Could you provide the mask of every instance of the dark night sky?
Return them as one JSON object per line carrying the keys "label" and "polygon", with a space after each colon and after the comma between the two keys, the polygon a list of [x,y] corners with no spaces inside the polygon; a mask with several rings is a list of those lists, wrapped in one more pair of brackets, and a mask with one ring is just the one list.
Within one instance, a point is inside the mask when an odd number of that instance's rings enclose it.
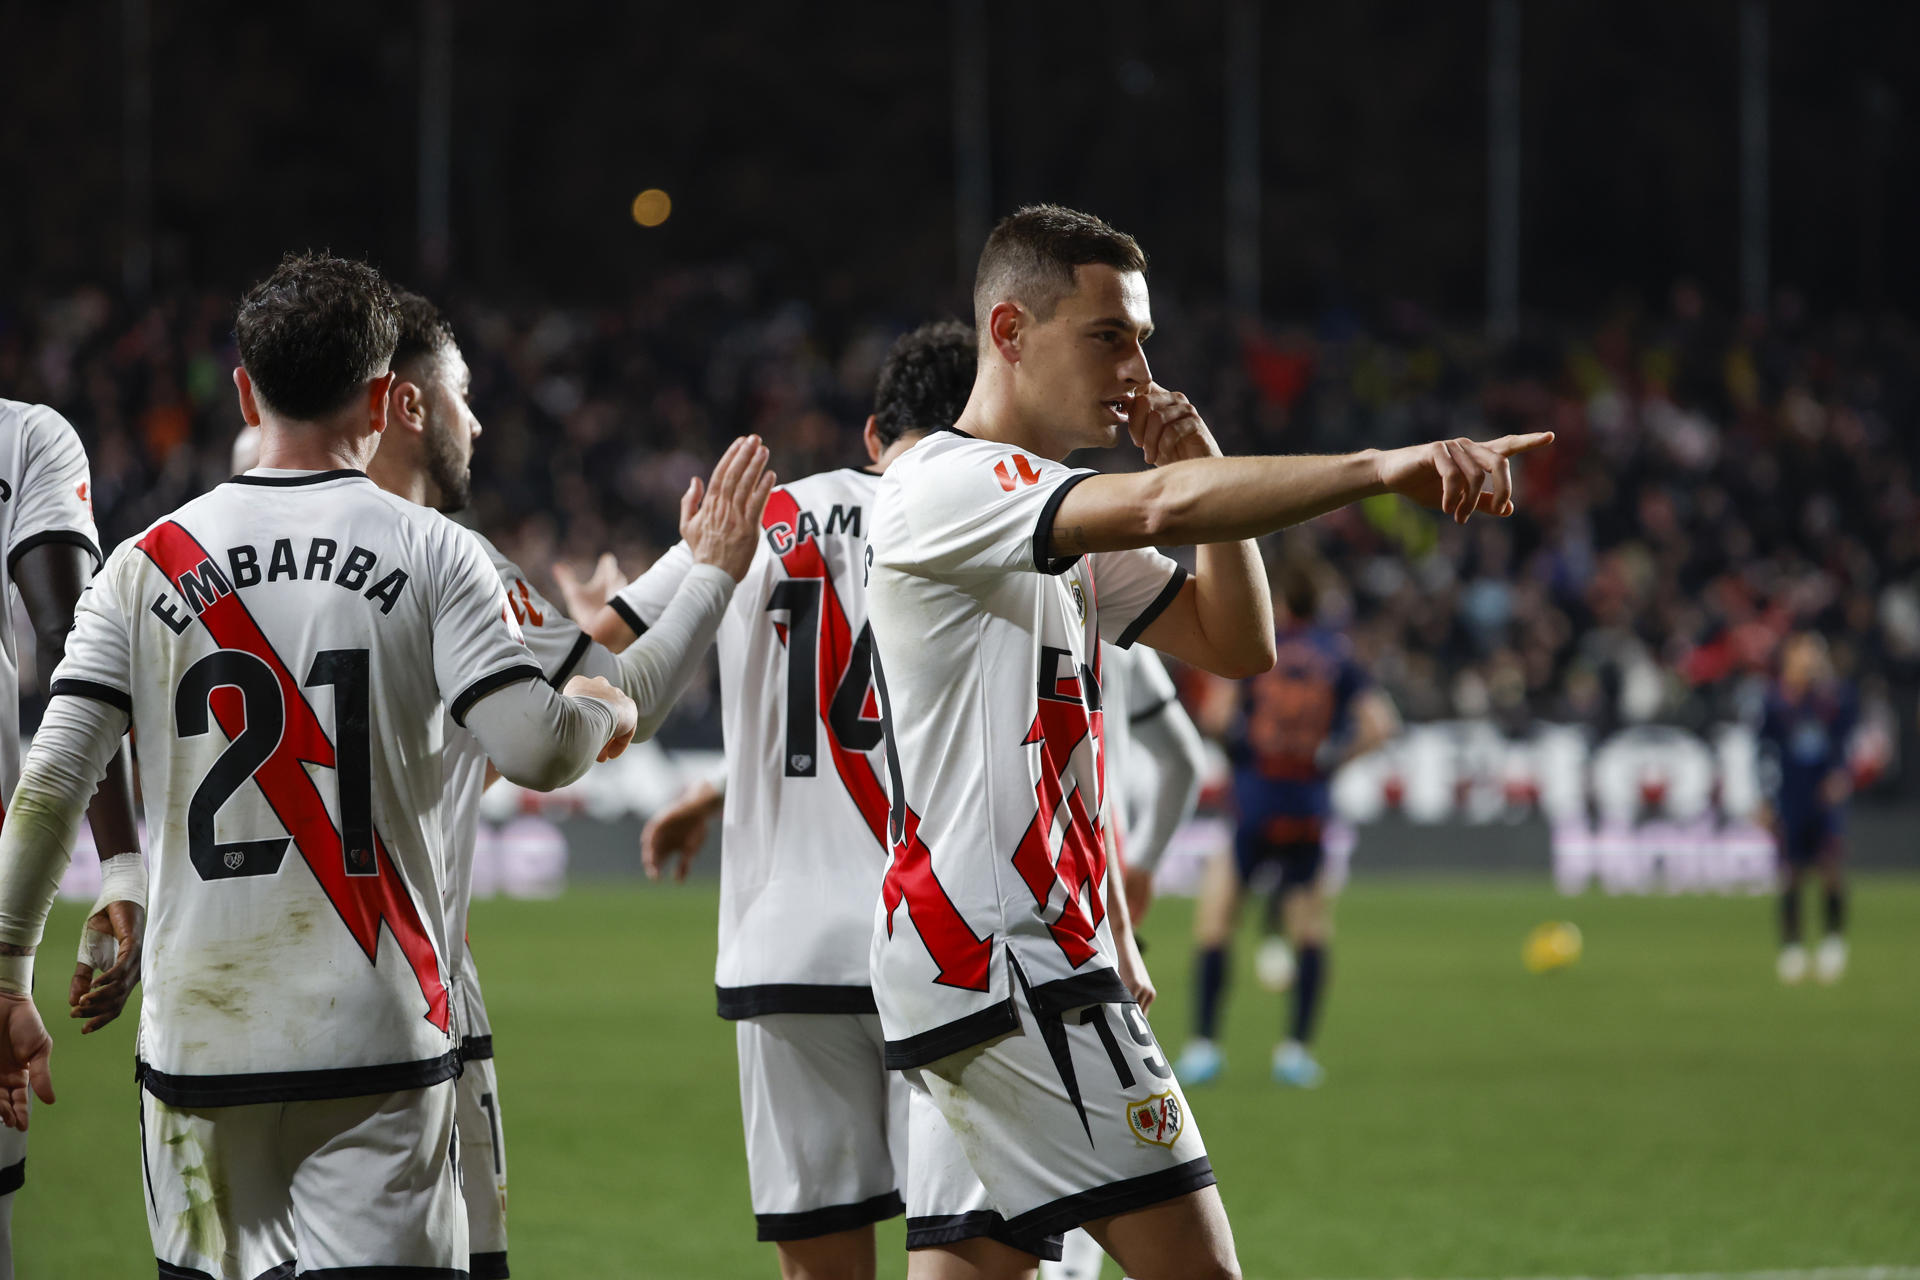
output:
{"label": "dark night sky", "polygon": [[[511,4],[455,0],[452,284],[531,299],[606,297],[681,263],[744,257],[768,283],[836,302],[917,310],[952,301],[954,266],[951,24],[947,3]],[[412,3],[335,0],[325,6],[152,0],[154,197],[160,283],[229,288],[263,272],[284,248],[315,243],[362,253],[401,275],[414,272],[420,23]],[[1487,11],[1483,2],[1268,5],[1262,33],[1265,299],[1279,314],[1404,296],[1464,317],[1483,307]],[[1737,0],[1567,0],[1522,5],[1523,297],[1530,308],[1585,312],[1627,295],[1653,300],[1684,274],[1724,301],[1737,292]],[[1223,22],[1219,0],[1094,5],[988,0],[995,213],[1043,197],[1087,206],[1143,237],[1161,281],[1192,297],[1222,290]],[[1920,258],[1906,229],[1920,221],[1919,4],[1776,0],[1772,7],[1773,277],[1825,308],[1920,307]],[[0,0],[7,70],[0,93],[0,267],[10,291],[117,278],[123,219],[122,45],[119,0]],[[675,216],[657,231],[635,227],[627,204],[648,185],[672,192]]]}

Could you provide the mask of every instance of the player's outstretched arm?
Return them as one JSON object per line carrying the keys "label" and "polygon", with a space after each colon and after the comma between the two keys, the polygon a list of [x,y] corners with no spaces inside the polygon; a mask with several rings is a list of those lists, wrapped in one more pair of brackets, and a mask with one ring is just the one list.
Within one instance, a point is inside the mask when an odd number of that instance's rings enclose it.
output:
{"label": "player's outstretched arm", "polygon": [[[107,765],[105,775],[89,806],[88,819],[103,866],[103,887],[82,930],[78,962],[68,990],[71,1017],[87,1019],[82,1035],[114,1021],[139,982],[145,919],[146,886],[134,815],[130,767],[123,751],[117,751]],[[12,572],[35,632],[38,681],[43,695],[48,691],[55,670],[63,659],[78,600],[93,572],[91,552],[70,542],[51,542],[30,549],[15,561]]]}
{"label": "player's outstretched arm", "polygon": [[539,679],[520,680],[490,692],[465,711],[465,723],[503,778],[536,791],[551,791],[578,779],[594,762],[618,755],[631,740],[637,716],[632,699],[600,677],[574,676],[562,694]]}

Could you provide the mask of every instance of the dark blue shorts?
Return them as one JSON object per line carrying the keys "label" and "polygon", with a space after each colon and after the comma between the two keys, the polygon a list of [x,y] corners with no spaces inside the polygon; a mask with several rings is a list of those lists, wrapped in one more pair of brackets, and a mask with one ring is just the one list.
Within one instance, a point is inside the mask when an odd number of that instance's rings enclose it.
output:
{"label": "dark blue shorts", "polygon": [[1831,854],[1837,854],[1841,847],[1844,828],[1840,813],[1834,810],[1821,809],[1808,814],[1782,815],[1779,824],[1779,849],[1782,860],[1791,868],[1804,868],[1812,866]]}
{"label": "dark blue shorts", "polygon": [[1279,889],[1284,892],[1310,885],[1318,878],[1325,861],[1324,844],[1320,839],[1275,841],[1262,831],[1243,826],[1236,831],[1234,850],[1240,884],[1251,884],[1262,867],[1277,865],[1280,874]]}

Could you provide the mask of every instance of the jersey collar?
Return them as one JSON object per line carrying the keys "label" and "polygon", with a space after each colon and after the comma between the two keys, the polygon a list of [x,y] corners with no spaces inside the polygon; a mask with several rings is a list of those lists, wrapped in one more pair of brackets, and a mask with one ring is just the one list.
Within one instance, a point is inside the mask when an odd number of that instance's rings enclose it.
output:
{"label": "jersey collar", "polygon": [[367,478],[362,470],[348,468],[320,471],[305,471],[257,469],[253,472],[232,477],[232,483],[280,487],[310,485],[348,478]]}

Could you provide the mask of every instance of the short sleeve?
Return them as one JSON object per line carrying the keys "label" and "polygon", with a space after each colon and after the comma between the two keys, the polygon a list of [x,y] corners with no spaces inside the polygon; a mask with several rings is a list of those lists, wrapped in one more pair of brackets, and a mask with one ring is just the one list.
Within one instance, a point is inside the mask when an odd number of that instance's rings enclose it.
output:
{"label": "short sleeve", "polygon": [[1174,600],[1190,575],[1175,561],[1154,549],[1138,549],[1098,553],[1091,557],[1101,636],[1121,649],[1128,649]]}
{"label": "short sleeve", "polygon": [[1128,718],[1131,723],[1145,721],[1163,713],[1178,697],[1171,677],[1157,654],[1149,648],[1137,647],[1128,651],[1130,661]]}
{"label": "short sleeve", "polygon": [[1054,517],[1070,489],[1096,472],[1072,469],[1006,445],[970,439],[889,470],[899,472],[897,501],[913,540],[904,557],[896,551],[888,557],[897,565],[955,574],[1024,571],[1057,575],[1072,567],[1080,558],[1049,556]]}
{"label": "short sleeve", "polygon": [[65,656],[55,670],[48,690],[52,696],[82,696],[104,702],[130,714],[133,683],[130,615],[123,602],[130,594],[126,579],[139,571],[127,544],[117,551],[82,593],[76,603],[73,627],[66,640]]}
{"label": "short sleeve", "polygon": [[76,432],[63,416],[45,406],[36,406],[26,414],[22,468],[17,491],[11,498],[12,515],[7,560],[9,571],[23,553],[49,543],[66,543],[83,547],[91,554],[96,570],[103,562],[92,512],[89,463]]}
{"label": "short sleeve", "polygon": [[478,539],[449,521],[441,529],[444,563],[437,577],[441,585],[432,621],[435,676],[442,699],[454,721],[464,727],[466,713],[478,700],[506,685],[528,679],[545,680],[546,674],[530,654],[499,574]]}
{"label": "short sleeve", "polygon": [[520,627],[527,651],[550,685],[559,688],[575,672],[592,643],[591,638],[562,610],[558,609],[531,585],[516,565],[504,560],[495,560],[507,601]]}
{"label": "short sleeve", "polygon": [[693,564],[692,552],[686,542],[681,541],[671,548],[644,573],[609,599],[609,606],[637,636],[645,633],[664,612]]}

